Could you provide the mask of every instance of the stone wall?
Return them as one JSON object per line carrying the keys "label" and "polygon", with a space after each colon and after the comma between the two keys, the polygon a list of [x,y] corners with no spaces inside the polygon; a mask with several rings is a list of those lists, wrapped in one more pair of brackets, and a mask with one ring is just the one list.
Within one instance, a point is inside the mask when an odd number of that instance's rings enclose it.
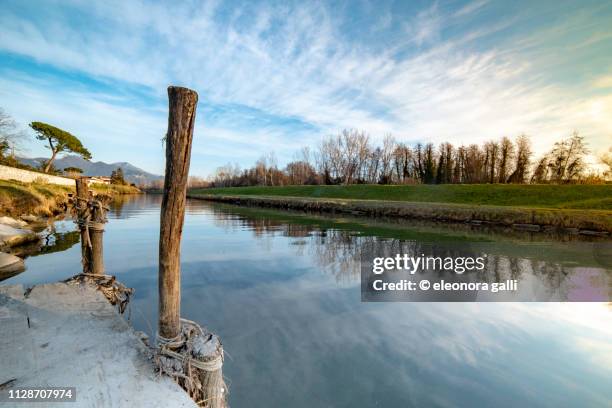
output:
{"label": "stone wall", "polygon": [[70,178],[49,175],[37,172],[0,165],[0,180],[15,180],[23,182],[32,182],[37,181],[52,184],[62,185],[74,187],[75,185],[75,180]]}

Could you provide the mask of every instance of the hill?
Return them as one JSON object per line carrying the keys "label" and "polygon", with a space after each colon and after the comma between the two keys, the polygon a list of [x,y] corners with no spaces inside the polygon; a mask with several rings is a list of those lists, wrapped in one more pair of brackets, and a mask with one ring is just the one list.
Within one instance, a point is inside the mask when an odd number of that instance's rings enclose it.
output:
{"label": "hill", "polygon": [[[112,171],[120,167],[123,169],[125,179],[129,182],[138,185],[147,185],[154,181],[163,180],[163,176],[153,174],[145,171],[127,162],[106,163],[101,161],[87,161],[79,156],[73,155],[69,155],[55,160],[54,165],[57,169],[63,169],[69,167],[76,167],[83,170],[83,175],[90,176],[110,176]],[[47,160],[44,158],[17,158],[20,162],[34,167],[38,167],[42,161]]]}

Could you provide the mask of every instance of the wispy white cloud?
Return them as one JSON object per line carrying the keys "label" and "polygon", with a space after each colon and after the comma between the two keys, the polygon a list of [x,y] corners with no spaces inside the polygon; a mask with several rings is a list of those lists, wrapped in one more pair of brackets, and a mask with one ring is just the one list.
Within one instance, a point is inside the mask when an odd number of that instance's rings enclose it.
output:
{"label": "wispy white cloud", "polygon": [[472,14],[478,10],[479,10],[489,3],[489,0],[475,0],[468,3],[453,13],[453,17],[463,17]]}
{"label": "wispy white cloud", "polygon": [[442,18],[438,11],[438,3],[434,2],[430,7],[419,12],[414,19],[411,20],[407,25],[406,30],[409,37],[411,37],[414,42],[418,47],[426,43],[433,42],[439,39],[442,21]]}
{"label": "wispy white cloud", "polygon": [[[526,35],[514,34],[511,42],[482,47],[478,41],[509,29],[521,16],[467,26],[449,37],[446,27],[491,5],[477,0],[451,12],[437,3],[405,17],[405,30],[386,49],[374,48],[366,42],[353,40],[345,30],[350,19],[340,17],[323,4],[276,5],[251,3],[230,11],[219,2],[168,5],[145,2],[104,2],[88,3],[76,2],[41,9],[32,15],[10,9],[0,16],[3,31],[0,40],[0,50],[33,58],[38,62],[100,78],[147,87],[161,100],[169,82],[198,89],[203,103],[242,105],[278,118],[294,118],[313,127],[312,134],[301,133],[299,142],[291,135],[294,129],[268,125],[243,130],[231,124],[209,123],[203,116],[200,129],[217,152],[229,155],[224,161],[247,161],[273,148],[281,158],[290,158],[290,150],[348,126],[369,130],[375,140],[390,132],[400,139],[470,143],[506,135],[531,134],[537,151],[576,128],[586,135],[595,151],[606,148],[611,135],[610,96],[589,94],[573,85],[555,80],[541,67],[549,68],[555,59],[562,60],[566,55],[535,54],[565,32],[581,28],[598,32],[583,14],[538,35],[537,30]],[[14,77],[4,80],[5,89],[20,86],[20,93],[39,102],[19,101],[4,94],[0,104],[20,113],[22,120],[46,113],[51,121],[60,119],[78,128],[88,115],[114,127],[91,135],[95,140],[133,138],[141,143],[155,140],[164,127],[163,104],[155,106],[160,115],[137,107],[113,106],[110,97],[82,93],[75,98],[74,91],[42,88]],[[376,17],[389,30],[388,13]],[[221,157],[200,168],[209,172]],[[194,151],[211,151],[204,145],[194,147]],[[602,78],[589,83],[606,84]],[[231,149],[242,154],[232,156]]]}

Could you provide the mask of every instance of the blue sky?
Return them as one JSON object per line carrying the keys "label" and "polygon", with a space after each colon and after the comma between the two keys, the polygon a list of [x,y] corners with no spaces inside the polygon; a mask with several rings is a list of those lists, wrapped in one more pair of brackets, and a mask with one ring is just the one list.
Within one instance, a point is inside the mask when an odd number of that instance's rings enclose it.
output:
{"label": "blue sky", "polygon": [[[263,154],[274,151],[281,166],[291,159],[301,146],[316,146],[321,138],[347,127],[367,130],[375,143],[389,133],[403,141],[470,143],[523,133],[531,135],[536,153],[576,129],[586,136],[594,155],[612,146],[612,3],[608,1],[415,1],[285,2],[227,2],[69,1],[0,1],[0,106],[23,126],[36,120],[50,123],[76,134],[92,152],[95,160],[128,161],[151,172],[163,173],[163,154],[161,139],[167,127],[167,85],[183,85],[197,90],[200,95],[190,174],[205,176],[229,161],[247,167]],[[23,146],[26,156],[47,156],[44,146],[34,139]]]}

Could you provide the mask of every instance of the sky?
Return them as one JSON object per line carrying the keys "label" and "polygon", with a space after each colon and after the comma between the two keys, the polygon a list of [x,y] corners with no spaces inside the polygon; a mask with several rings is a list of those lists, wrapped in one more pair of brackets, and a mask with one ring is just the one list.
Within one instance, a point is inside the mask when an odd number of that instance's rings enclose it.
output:
{"label": "sky", "polygon": [[[129,162],[155,174],[163,174],[164,154],[161,140],[167,128],[167,87],[174,84],[197,90],[199,98],[190,174],[204,177],[228,162],[248,167],[264,154],[274,152],[281,166],[291,160],[302,146],[315,147],[321,139],[347,128],[366,130],[375,144],[391,133],[398,141],[468,144],[524,133],[530,136],[537,154],[576,129],[585,136],[594,157],[612,146],[612,1],[394,1],[274,2],[195,1],[179,2],[123,1],[0,1],[0,106],[24,128],[32,121],[47,122],[75,134],[92,153],[94,161]],[[24,144],[22,156],[49,156],[42,143],[31,138]]]}

